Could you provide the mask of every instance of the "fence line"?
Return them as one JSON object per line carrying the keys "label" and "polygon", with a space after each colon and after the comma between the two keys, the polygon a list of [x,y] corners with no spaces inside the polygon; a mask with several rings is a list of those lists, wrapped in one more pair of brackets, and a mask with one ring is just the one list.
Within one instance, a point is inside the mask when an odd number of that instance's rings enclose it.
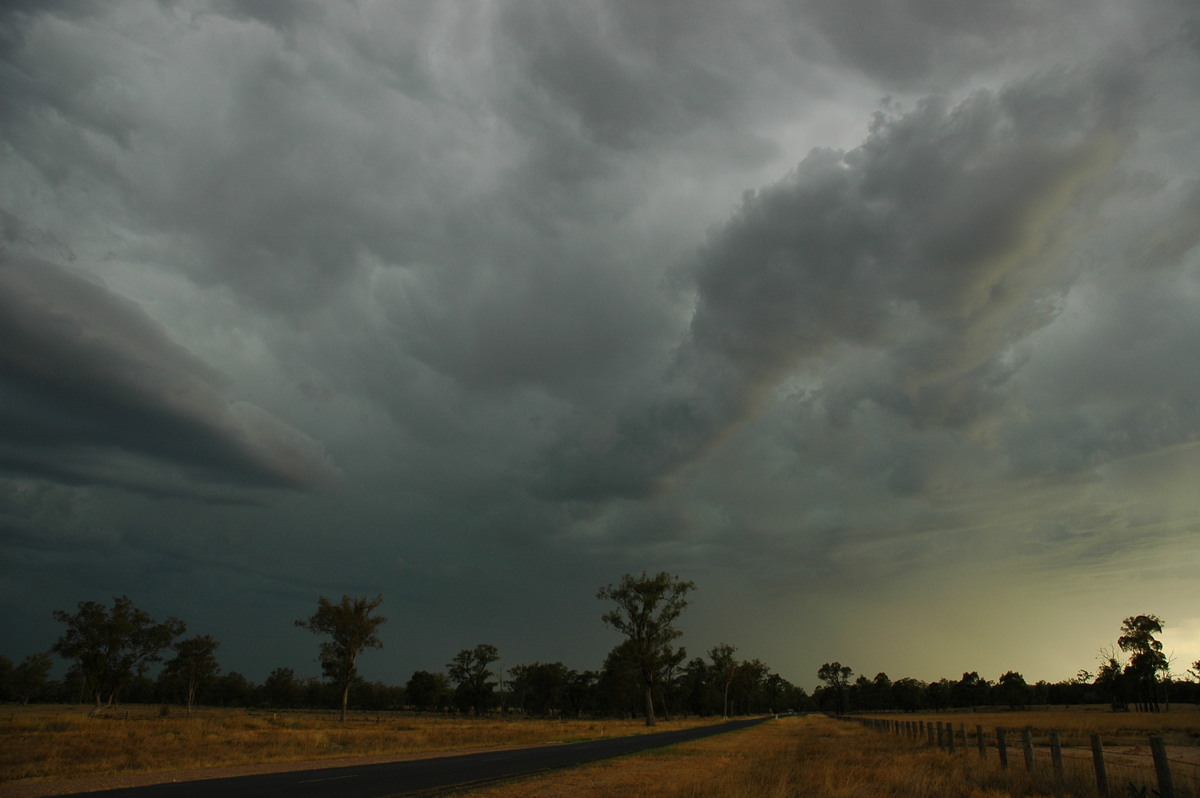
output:
{"label": "fence line", "polygon": [[[959,723],[956,731],[954,722],[888,719],[842,716],[842,720],[851,721],[873,730],[907,737],[933,745],[953,755],[968,749],[968,733],[965,723]],[[1196,764],[1168,757],[1163,739],[1160,735],[1149,735],[1148,740],[1155,777],[1158,786],[1156,794],[1162,798],[1184,798],[1175,788],[1171,762],[1196,768]],[[1108,771],[1102,740],[1099,734],[1091,734],[1089,742],[1097,795],[1103,798],[1110,798]],[[1064,779],[1062,736],[1058,730],[1051,730],[1047,733],[1052,772],[1056,780]],[[1025,771],[1031,774],[1035,772],[1033,728],[1025,727],[1020,730]],[[994,743],[1000,768],[1008,769],[1008,728],[995,727]],[[974,730],[979,758],[986,760],[989,742],[982,725],[976,725]],[[1200,783],[1197,775],[1184,773],[1184,777]],[[1146,756],[1143,754],[1125,754],[1121,756]],[[1187,795],[1193,795],[1195,791],[1189,790]]]}

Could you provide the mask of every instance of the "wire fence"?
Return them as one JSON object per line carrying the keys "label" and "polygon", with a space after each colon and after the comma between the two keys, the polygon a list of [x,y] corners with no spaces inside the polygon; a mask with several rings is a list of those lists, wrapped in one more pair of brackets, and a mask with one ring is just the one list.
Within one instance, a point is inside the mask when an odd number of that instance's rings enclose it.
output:
{"label": "wire fence", "polygon": [[1170,735],[1119,736],[1119,749],[1106,750],[1100,734],[1039,729],[999,727],[989,729],[977,724],[972,730],[963,722],[841,716],[842,720],[850,721],[872,730],[907,737],[956,755],[975,752],[982,762],[994,761],[1001,770],[1022,768],[1031,775],[1041,775],[1059,784],[1073,783],[1094,785],[1094,794],[1106,798],[1158,795],[1162,798],[1200,798],[1200,758],[1186,758],[1180,753],[1194,751],[1197,745],[1190,739],[1175,739]]}

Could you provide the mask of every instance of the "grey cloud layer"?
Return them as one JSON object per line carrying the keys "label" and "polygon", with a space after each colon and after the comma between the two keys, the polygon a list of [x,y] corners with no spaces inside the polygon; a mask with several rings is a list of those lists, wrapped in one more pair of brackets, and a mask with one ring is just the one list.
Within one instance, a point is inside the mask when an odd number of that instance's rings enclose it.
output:
{"label": "grey cloud layer", "polygon": [[[746,200],[736,218],[712,236],[696,266],[698,300],[690,331],[665,382],[670,393],[645,410],[634,409],[619,418],[609,439],[592,446],[565,444],[551,454],[558,495],[644,495],[672,471],[703,454],[729,428],[760,409],[763,395],[795,368],[841,344],[889,348],[892,374],[879,375],[890,407],[916,425],[963,426],[986,410],[987,394],[1006,379],[1001,361],[1013,343],[1054,317],[1049,311],[1069,276],[1054,252],[1069,232],[1078,195],[1113,166],[1124,131],[1118,111],[1127,99],[1093,75],[1050,75],[993,93],[981,91],[953,108],[940,99],[925,100],[914,111],[890,118],[880,115],[867,142],[850,153],[816,150],[786,179]],[[850,407],[859,399],[846,394],[841,401]]]}
{"label": "grey cloud layer", "polygon": [[[2,385],[0,523],[4,544],[48,573],[62,552],[93,534],[116,559],[263,589],[283,604],[319,589],[395,593],[454,631],[496,628],[520,613],[514,581],[538,604],[537,585],[605,584],[622,570],[673,568],[720,588],[751,577],[787,593],[926,570],[936,560],[1011,562],[998,542],[1101,564],[1137,548],[1131,528],[1172,538],[1193,509],[1182,488],[1197,434],[1196,320],[1200,25],[1189,2],[950,3],[937,0],[746,2],[257,3],[219,2],[9,3],[0,14],[0,212],[8,254],[0,272]],[[92,585],[122,590],[135,566],[95,568]],[[792,612],[764,639],[791,639],[803,618]],[[342,470],[342,490],[314,493]]]}
{"label": "grey cloud layer", "polygon": [[[5,399],[0,415],[0,429],[4,429],[1,461],[6,470],[76,483],[98,482],[155,491],[188,493],[188,481],[310,490],[336,481],[337,472],[311,439],[250,405],[227,402],[221,395],[222,380],[217,373],[175,343],[134,304],[61,267],[30,257],[0,253],[0,387]],[[187,480],[154,475],[153,465],[164,463],[182,468]]]}

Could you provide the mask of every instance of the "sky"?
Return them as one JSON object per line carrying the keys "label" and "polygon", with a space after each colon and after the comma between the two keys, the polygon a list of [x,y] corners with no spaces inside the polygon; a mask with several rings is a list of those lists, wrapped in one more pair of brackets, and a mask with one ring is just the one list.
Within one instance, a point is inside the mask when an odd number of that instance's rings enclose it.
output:
{"label": "sky", "polygon": [[49,647],[63,630],[52,611],[124,594],[156,618],[175,616],[221,641],[220,664],[259,682],[276,666],[318,676],[317,639],[292,623],[313,613],[319,596],[383,595],[383,648],[359,661],[364,677],[398,685],[483,641],[499,647],[502,668],[540,660],[597,669],[620,637],[601,623],[596,591],[628,574],[668,572],[697,584],[678,625],[691,658],[725,641],[809,690],[822,663],[836,660],[865,675],[955,680],[965,671],[1059,681],[1093,669],[1128,615],[1157,613],[1176,675],[1200,657],[1200,11],[1193,0],[890,0],[326,2],[260,0],[29,1],[0,4],[0,650],[13,661]]}

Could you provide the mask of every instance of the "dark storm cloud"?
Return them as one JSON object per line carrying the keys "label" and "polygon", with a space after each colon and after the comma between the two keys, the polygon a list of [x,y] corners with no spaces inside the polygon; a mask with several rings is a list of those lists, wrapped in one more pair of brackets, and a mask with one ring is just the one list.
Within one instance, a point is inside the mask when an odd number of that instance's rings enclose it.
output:
{"label": "dark storm cloud", "polygon": [[[177,43],[170,53],[156,51],[160,41],[141,33],[141,55],[181,64],[160,79],[117,47],[132,35],[119,17],[91,37],[48,19],[30,20],[8,83],[26,99],[9,107],[10,141],[17,156],[46,176],[64,172],[98,189],[130,231],[200,286],[228,286],[247,305],[305,325],[319,309],[361,299],[341,293],[374,281],[374,297],[401,352],[471,389],[537,383],[556,387],[630,359],[640,337],[657,335],[662,327],[651,275],[639,274],[621,239],[607,234],[637,199],[637,187],[621,185],[632,169],[602,155],[608,145],[574,134],[571,118],[590,105],[580,86],[604,87],[612,67],[603,47],[595,47],[558,94],[542,97],[548,70],[565,69],[570,53],[556,50],[549,64],[540,53],[568,23],[555,19],[536,31],[497,30],[496,42],[521,33],[533,54],[496,53],[493,75],[475,75],[472,59],[487,57],[492,38],[478,35],[472,14],[448,9],[408,14],[375,8],[376,21],[336,15],[325,27],[300,10],[285,19],[220,5],[223,14],[163,15],[137,21]],[[676,86],[654,84],[650,55],[635,53],[628,91],[646,95],[611,121],[590,120],[602,128],[636,125],[644,112],[668,103]],[[224,40],[238,43],[228,59],[208,59],[209,48]],[[693,87],[691,106],[716,92]],[[708,118],[703,109],[663,113]],[[588,182],[601,177],[614,187],[598,191]],[[448,51],[460,52],[452,69],[444,63]],[[393,402],[392,386],[383,386],[381,401]],[[570,165],[585,164],[589,178]]]}
{"label": "dark storm cloud", "polygon": [[827,58],[860,70],[891,90],[947,88],[960,84],[964,77],[1019,59],[1037,59],[1046,55],[1047,44],[1054,41],[1061,52],[1097,35],[1093,26],[1104,27],[1105,14],[1096,12],[1095,4],[1068,2],[1048,6],[1038,3],[991,0],[966,4],[945,0],[880,0],[870,5],[871,22],[864,24],[863,7],[830,0],[806,0],[785,4],[797,35],[795,46],[799,54]]}
{"label": "dark storm cloud", "polygon": [[[1200,362],[1190,354],[1200,336],[1200,324],[1194,315],[1194,298],[1186,284],[1169,271],[1152,276],[1133,270],[1082,286],[1078,302],[1081,314],[1067,324],[1056,341],[1046,342],[1027,367],[1032,384],[1026,395],[1030,419],[1012,430],[1005,447],[1012,472],[1016,477],[1069,478],[1122,460],[1191,445],[1200,438]],[[1165,253],[1159,267],[1166,270],[1177,255]]]}
{"label": "dark storm cloud", "polygon": [[291,32],[297,24],[309,19],[320,20],[320,4],[307,2],[303,0],[218,0],[214,5],[215,10],[235,19],[253,19],[286,32]]}
{"label": "dark storm cloud", "polygon": [[536,95],[544,94],[562,110],[561,122],[580,126],[590,140],[603,147],[624,152],[651,145],[660,138],[682,136],[706,120],[731,119],[741,109],[737,88],[730,78],[680,50],[694,14],[669,4],[546,4],[518,3],[509,8],[503,20],[503,31],[524,56],[522,67],[530,82],[523,91],[525,103],[536,103]]}
{"label": "dark storm cloud", "polygon": [[976,67],[999,61],[999,49],[1012,40],[1019,28],[1043,17],[1022,4],[1007,2],[986,2],[967,4],[902,0],[875,3],[872,9],[876,24],[862,25],[862,9],[832,0],[812,0],[792,6],[798,22],[807,20],[821,31],[839,58],[891,86],[904,87],[929,78],[931,74],[946,71],[947,67]]}
{"label": "dark storm cloud", "polygon": [[111,483],[149,492],[187,490],[155,472],[160,465],[179,468],[193,481],[241,486],[311,490],[336,480],[336,472],[312,440],[251,405],[227,401],[222,395],[223,380],[214,370],[173,342],[135,304],[55,264],[25,256],[0,253],[0,387],[5,399],[0,414],[0,464],[6,471],[74,483]]}
{"label": "dark storm cloud", "polygon": [[995,92],[981,91],[957,105],[931,97],[909,112],[878,116],[867,142],[852,152],[814,151],[784,180],[746,199],[737,216],[712,236],[696,266],[698,300],[690,332],[667,379],[667,392],[649,407],[615,417],[607,435],[588,443],[571,438],[549,454],[550,494],[594,498],[606,495],[645,496],[679,467],[701,456],[731,428],[755,413],[776,382],[798,365],[843,344],[892,348],[892,407],[916,424],[961,426],[987,410],[987,393],[1007,378],[1003,358],[1010,344],[1052,318],[1043,308],[1062,287],[1064,275],[1053,249],[1070,230],[1072,204],[1089,179],[1111,167],[1123,134],[1118,109],[1129,99],[1100,75],[1051,73]]}
{"label": "dark storm cloud", "polygon": [[[119,592],[227,638],[221,663],[261,680],[274,666],[311,664],[311,640],[289,637],[317,594],[385,593],[395,635],[369,665],[385,680],[445,663],[456,649],[490,638],[511,662],[572,657],[571,667],[594,667],[611,642],[598,622],[593,590],[627,571],[666,568],[702,585],[688,623],[689,647],[712,645],[723,612],[737,636],[758,634],[802,682],[813,672],[786,641],[813,634],[812,618],[853,629],[884,605],[914,617],[937,617],[948,569],[1018,584],[1026,552],[1057,551],[1041,585],[1072,580],[1071,552],[1109,569],[1195,518],[1195,311],[1197,39],[1194,2],[1153,0],[1080,4],[874,0],[853,9],[823,0],[423,3],[116,0],[104,3],[12,3],[0,18],[0,228],[20,268],[0,272],[5,289],[0,518],[9,570],[0,584],[6,619],[29,618],[26,651],[44,648],[50,609]],[[321,447],[347,472],[341,491],[305,491],[332,471]],[[235,616],[213,595],[254,597]],[[1030,600],[997,583],[998,606]],[[261,486],[297,488],[273,502]]]}
{"label": "dark storm cloud", "polygon": [[[119,204],[134,234],[171,237],[172,255],[196,283],[232,285],[248,302],[282,314],[320,304],[358,271],[365,256],[403,263],[429,250],[430,232],[443,226],[431,218],[433,204],[453,201],[462,171],[419,180],[435,150],[461,145],[461,137],[432,132],[436,120],[449,121],[389,81],[386,63],[367,81],[331,53],[311,53],[315,31],[308,14],[292,4],[253,6],[255,14],[156,14],[150,8],[130,3],[87,30],[51,16],[23,17],[4,75],[4,122],[14,154],[42,173],[102,187],[108,201]],[[210,59],[210,48],[224,41],[231,47],[228,59]],[[180,67],[161,73],[145,62],[168,60]],[[176,41],[169,52],[158,49],[167,38]],[[377,117],[368,122],[364,106]]]}

